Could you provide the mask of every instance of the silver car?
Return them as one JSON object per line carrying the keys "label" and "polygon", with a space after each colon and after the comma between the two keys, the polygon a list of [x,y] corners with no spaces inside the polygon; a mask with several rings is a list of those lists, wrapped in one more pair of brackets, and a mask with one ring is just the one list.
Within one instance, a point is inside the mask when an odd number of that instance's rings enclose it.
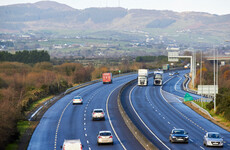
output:
{"label": "silver car", "polygon": [[92,113],[92,120],[105,120],[105,114],[103,109],[94,109]]}
{"label": "silver car", "polygon": [[99,133],[97,137],[97,141],[98,145],[103,144],[113,144],[113,137],[111,131],[99,131]]}
{"label": "silver car", "polygon": [[81,96],[75,96],[72,101],[73,101],[73,105],[76,104],[83,104],[83,100]]}
{"label": "silver car", "polygon": [[223,139],[218,132],[207,132],[204,137],[203,142],[204,145],[207,146],[218,146],[223,147]]}

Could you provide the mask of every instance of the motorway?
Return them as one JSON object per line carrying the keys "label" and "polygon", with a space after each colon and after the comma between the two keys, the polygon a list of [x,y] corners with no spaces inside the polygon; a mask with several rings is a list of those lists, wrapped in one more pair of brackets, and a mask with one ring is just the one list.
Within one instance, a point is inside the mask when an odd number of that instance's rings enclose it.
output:
{"label": "motorway", "polygon": [[[63,143],[64,139],[80,139],[84,147],[83,149],[119,149],[141,150],[143,148],[138,142],[123,122],[117,107],[117,95],[120,88],[127,82],[137,78],[137,74],[133,75],[129,75],[116,78],[113,79],[113,84],[107,84],[103,85],[101,82],[84,87],[68,94],[53,105],[44,115],[34,132],[28,147],[29,150],[51,149],[58,150]],[[128,86],[121,95],[121,101],[124,108],[131,119],[143,134],[155,145],[160,149],[172,149],[185,150],[204,149],[217,149],[215,148],[207,148],[203,146],[203,136],[208,131],[216,131],[221,133],[225,141],[223,149],[230,149],[230,133],[209,121],[198,114],[182,103],[178,97],[184,97],[185,93],[180,86],[184,79],[183,74],[189,71],[186,70],[184,71],[180,71],[180,75],[168,76],[168,73],[164,75],[164,86],[153,86],[153,77],[149,78],[149,85],[143,87],[137,86],[136,82]],[[169,133],[174,128],[183,128],[189,133],[190,139],[189,144],[173,143],[173,144],[169,142]],[[97,145],[97,133],[101,130],[108,130],[112,131],[114,139],[114,145]],[[91,121],[91,113],[94,108],[103,108],[106,113],[106,117],[105,121]],[[72,98],[77,95],[83,96],[84,101],[83,105],[72,105]],[[191,94],[195,99],[201,97],[196,95]]]}
{"label": "motorway", "polygon": [[[135,83],[126,88],[122,94],[122,104],[130,118],[146,137],[160,149],[176,149],[180,150],[209,149],[217,149],[217,147],[213,148],[209,147],[209,148],[203,146],[203,137],[206,132],[213,131],[219,132],[224,138],[224,147],[220,149],[230,149],[230,133],[209,121],[198,114],[182,103],[178,97],[178,96],[183,98],[186,92],[182,91],[180,84],[183,82],[183,74],[189,71],[180,71],[180,75],[168,76],[168,73],[164,75],[164,83],[163,90],[161,86],[153,86],[153,78],[149,78],[149,85],[143,87],[137,86],[137,83]],[[174,143],[173,144],[169,142],[169,137],[170,131],[174,128],[182,128],[186,130],[189,134],[190,139],[188,144]],[[191,94],[195,99],[200,97],[193,94]],[[164,90],[169,92],[171,93],[164,92]]]}
{"label": "motorway", "polygon": [[[46,149],[53,150],[51,149],[57,150],[61,149],[60,147],[63,143],[64,139],[80,139],[84,149],[117,149],[115,150],[124,149],[134,149],[134,147],[141,150],[143,148],[135,138],[126,126],[123,121],[118,110],[117,105],[117,95],[119,90],[123,84],[138,77],[136,73],[135,75],[131,75],[115,78],[113,80],[113,84],[102,84],[102,82],[97,83],[77,90],[67,95],[55,103],[44,115],[40,121],[32,136],[31,140],[28,147],[29,150],[37,150]],[[112,131],[114,140],[114,145],[97,145],[97,135],[100,130],[108,130]],[[105,121],[92,121],[91,116],[92,110],[95,108],[103,108],[105,112],[106,116]],[[72,105],[72,98],[77,95],[82,96],[84,101],[82,105]]]}

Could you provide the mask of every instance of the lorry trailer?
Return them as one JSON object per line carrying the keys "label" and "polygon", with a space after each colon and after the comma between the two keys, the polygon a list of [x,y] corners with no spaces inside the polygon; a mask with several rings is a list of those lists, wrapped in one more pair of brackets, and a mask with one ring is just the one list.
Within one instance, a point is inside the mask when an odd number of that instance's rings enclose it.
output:
{"label": "lorry trailer", "polygon": [[148,69],[138,69],[138,85],[141,86],[147,86],[148,84]]}
{"label": "lorry trailer", "polygon": [[103,73],[102,76],[102,80],[103,84],[110,83],[108,84],[112,83],[112,73]]}

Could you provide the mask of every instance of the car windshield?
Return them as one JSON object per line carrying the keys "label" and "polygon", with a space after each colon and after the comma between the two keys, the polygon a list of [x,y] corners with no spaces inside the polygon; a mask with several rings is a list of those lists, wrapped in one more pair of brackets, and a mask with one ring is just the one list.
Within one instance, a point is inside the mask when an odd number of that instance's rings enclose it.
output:
{"label": "car windshield", "polygon": [[100,133],[100,136],[111,136],[111,133],[107,132],[102,132],[104,133]]}
{"label": "car windshield", "polygon": [[184,134],[184,130],[175,130],[174,129],[173,134]]}
{"label": "car windshield", "polygon": [[104,112],[101,110],[94,110],[94,112]]}
{"label": "car windshield", "polygon": [[75,96],[75,99],[81,99],[81,97],[79,96]]}
{"label": "car windshield", "polygon": [[156,73],[155,78],[162,78],[162,75],[161,74],[157,74]]}
{"label": "car windshield", "polygon": [[218,134],[209,134],[208,137],[211,138],[220,138],[220,135]]}

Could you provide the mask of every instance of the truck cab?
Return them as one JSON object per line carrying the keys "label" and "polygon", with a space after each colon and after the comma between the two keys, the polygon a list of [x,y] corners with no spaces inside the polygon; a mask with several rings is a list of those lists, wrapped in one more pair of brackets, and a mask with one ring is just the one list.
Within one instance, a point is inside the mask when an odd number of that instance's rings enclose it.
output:
{"label": "truck cab", "polygon": [[154,74],[153,79],[154,77],[154,82],[153,83],[154,85],[158,85],[161,86],[163,81],[163,72],[161,71],[155,71]]}

